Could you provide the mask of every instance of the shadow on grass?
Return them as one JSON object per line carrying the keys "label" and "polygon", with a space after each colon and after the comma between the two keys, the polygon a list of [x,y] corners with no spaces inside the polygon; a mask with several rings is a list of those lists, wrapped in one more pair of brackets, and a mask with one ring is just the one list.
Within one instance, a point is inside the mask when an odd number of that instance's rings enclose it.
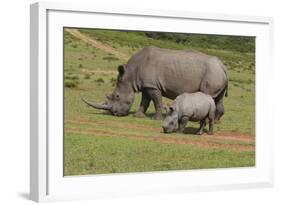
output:
{"label": "shadow on grass", "polygon": [[[153,119],[153,118],[155,115],[155,113],[153,112],[149,113],[144,114],[146,115],[146,117]],[[162,121],[165,119],[166,115],[167,114],[162,113]]]}
{"label": "shadow on grass", "polygon": [[[136,117],[133,115],[137,112],[129,112],[129,114],[125,116],[115,116],[110,113],[111,112],[106,111],[102,112],[88,111],[84,113],[88,114],[101,115],[103,115],[117,117],[129,117],[127,116],[138,118],[148,118],[153,119],[153,118],[155,114],[156,113],[147,113],[146,112],[145,117]],[[166,115],[162,114],[162,120],[164,120]]]}
{"label": "shadow on grass", "polygon": [[[186,134],[198,135],[197,134],[198,130],[199,132],[199,127],[197,128],[190,127],[186,127],[183,133]],[[204,133],[207,133],[208,130],[205,128],[203,130]]]}
{"label": "shadow on grass", "polygon": [[94,115],[102,115],[111,116],[109,115],[113,116],[111,113],[106,111],[102,112],[88,111],[84,113],[87,113],[85,114]]}
{"label": "shadow on grass", "polygon": [[191,127],[187,127],[185,128],[183,133],[186,134],[191,134],[196,135],[198,131],[198,129],[196,128]]}

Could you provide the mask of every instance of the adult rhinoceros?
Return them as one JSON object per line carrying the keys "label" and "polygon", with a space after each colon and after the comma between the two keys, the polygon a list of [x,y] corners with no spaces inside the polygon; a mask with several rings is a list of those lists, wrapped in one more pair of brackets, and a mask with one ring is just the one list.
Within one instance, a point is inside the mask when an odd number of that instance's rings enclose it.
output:
{"label": "adult rhinoceros", "polygon": [[113,115],[118,116],[128,115],[134,100],[134,93],[138,92],[142,92],[142,96],[140,106],[134,116],[145,116],[145,113],[152,99],[156,112],[154,118],[159,120],[162,116],[162,96],[172,99],[185,92],[190,93],[200,91],[210,95],[215,99],[216,107],[216,119],[218,120],[224,114],[223,97],[227,94],[228,78],[223,63],[217,57],[193,51],[184,51],[165,49],[154,47],[146,47],[131,57],[126,65],[119,65],[118,70],[117,85],[112,94],[107,96],[107,101],[103,104],[90,102],[82,98],[87,104],[97,109],[102,109],[110,111]]}

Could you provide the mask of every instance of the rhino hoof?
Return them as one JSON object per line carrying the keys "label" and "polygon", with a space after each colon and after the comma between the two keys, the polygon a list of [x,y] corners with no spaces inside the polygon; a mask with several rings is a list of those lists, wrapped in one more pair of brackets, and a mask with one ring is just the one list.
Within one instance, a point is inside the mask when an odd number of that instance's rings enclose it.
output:
{"label": "rhino hoof", "polygon": [[136,112],[134,115],[134,117],[143,118],[147,116],[143,113],[141,112]]}
{"label": "rhino hoof", "polygon": [[199,131],[195,134],[200,135],[204,134],[203,133],[203,131]]}
{"label": "rhino hoof", "polygon": [[208,135],[213,135],[213,132],[210,132],[209,130]]}

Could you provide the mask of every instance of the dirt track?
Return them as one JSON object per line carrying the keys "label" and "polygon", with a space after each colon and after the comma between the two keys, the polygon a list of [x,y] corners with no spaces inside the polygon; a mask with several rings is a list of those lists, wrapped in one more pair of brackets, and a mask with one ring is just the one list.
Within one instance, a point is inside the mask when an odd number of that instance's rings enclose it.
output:
{"label": "dirt track", "polygon": [[[65,131],[67,133],[87,135],[90,136],[95,135],[107,137],[110,136],[137,140],[154,141],[162,143],[173,144],[186,144],[193,145],[199,147],[221,149],[226,149],[240,151],[254,151],[255,147],[254,143],[255,141],[255,137],[251,135],[242,134],[230,132],[221,132],[211,136],[206,135],[200,136],[200,139],[184,138],[178,138],[171,135],[167,135],[163,134],[161,129],[147,126],[143,125],[133,125],[129,123],[112,122],[111,124],[112,128],[127,128],[132,130],[145,131],[151,131],[156,133],[151,136],[146,136],[139,134],[132,134],[125,131],[119,132],[121,131],[116,132],[108,130],[102,130],[90,128],[66,128]],[[64,121],[70,124],[87,125],[105,125],[106,121],[99,120],[98,122],[92,122],[88,120],[82,119],[72,119]]]}
{"label": "dirt track", "polygon": [[99,49],[102,50],[107,53],[111,53],[112,54],[120,59],[127,61],[129,58],[129,56],[125,54],[118,51],[112,47],[97,40],[92,37],[89,36],[83,33],[82,33],[77,29],[65,29],[65,31],[66,31],[75,37],[86,43],[90,44],[90,45]]}

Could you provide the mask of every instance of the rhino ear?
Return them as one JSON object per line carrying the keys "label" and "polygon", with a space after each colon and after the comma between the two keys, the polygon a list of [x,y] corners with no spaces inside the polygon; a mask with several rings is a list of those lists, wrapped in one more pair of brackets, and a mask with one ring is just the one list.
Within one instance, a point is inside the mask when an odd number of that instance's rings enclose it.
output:
{"label": "rhino ear", "polygon": [[125,72],[125,65],[119,65],[118,68],[118,74],[119,72],[118,77],[118,81],[119,83],[122,79]]}
{"label": "rhino ear", "polygon": [[125,72],[125,65],[119,65],[118,68],[119,75],[121,75],[122,76]]}
{"label": "rhino ear", "polygon": [[175,111],[176,109],[175,105],[171,105],[170,107],[169,105],[169,112],[171,113]]}

